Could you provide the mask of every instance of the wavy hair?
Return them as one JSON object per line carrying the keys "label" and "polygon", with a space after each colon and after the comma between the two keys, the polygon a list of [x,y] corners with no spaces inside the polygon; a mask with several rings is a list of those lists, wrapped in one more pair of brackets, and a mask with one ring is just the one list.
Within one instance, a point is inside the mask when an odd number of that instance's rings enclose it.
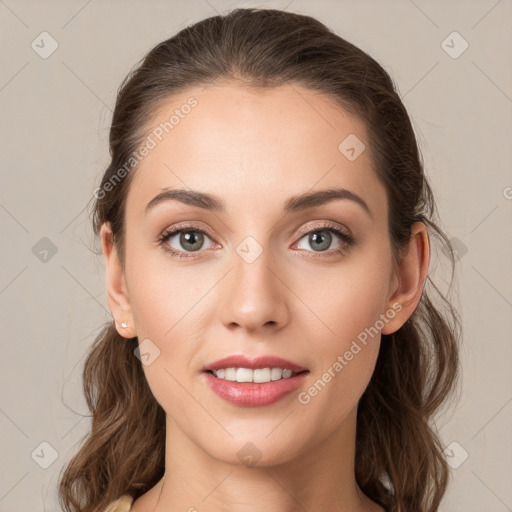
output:
{"label": "wavy hair", "polygon": [[[452,290],[455,265],[453,246],[438,224],[438,214],[410,119],[390,75],[373,58],[312,17],[273,9],[238,9],[197,22],[155,46],[128,74],[118,91],[109,137],[111,161],[102,178],[101,185],[90,204],[94,234],[98,236],[103,223],[110,223],[119,259],[124,266],[125,201],[136,166],[112,187],[106,188],[145,139],[150,118],[173,94],[219,79],[264,89],[292,83],[321,93],[362,121],[366,128],[375,172],[386,188],[389,205],[388,225],[395,264],[410,238],[412,224],[419,220],[427,225],[430,240],[440,241],[452,267],[448,291]],[[382,335],[381,347],[372,377],[358,404],[355,467],[355,477],[364,494],[390,512],[437,512],[450,476],[434,417],[454,390],[459,378],[459,346],[462,322],[447,293],[443,295],[428,274],[417,309],[399,330],[390,335]],[[133,355],[139,340],[120,337],[113,322],[103,326],[87,355],[83,370],[83,389],[91,415],[91,430],[59,479],[59,501],[65,512],[95,512],[125,493],[137,498],[155,485],[164,474],[165,413],[151,393],[139,360]]]}

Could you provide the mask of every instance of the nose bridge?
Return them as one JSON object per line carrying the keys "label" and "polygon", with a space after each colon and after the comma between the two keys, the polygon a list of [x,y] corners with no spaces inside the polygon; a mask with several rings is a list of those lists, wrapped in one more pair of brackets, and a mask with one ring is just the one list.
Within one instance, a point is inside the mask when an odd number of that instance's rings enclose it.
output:
{"label": "nose bridge", "polygon": [[277,272],[272,257],[270,249],[262,245],[253,236],[247,236],[235,249],[232,256],[233,270],[227,284],[228,288],[224,295],[222,319],[226,325],[235,323],[245,328],[253,330],[268,323],[281,325],[286,319],[287,310],[284,294],[285,288],[276,276]]}

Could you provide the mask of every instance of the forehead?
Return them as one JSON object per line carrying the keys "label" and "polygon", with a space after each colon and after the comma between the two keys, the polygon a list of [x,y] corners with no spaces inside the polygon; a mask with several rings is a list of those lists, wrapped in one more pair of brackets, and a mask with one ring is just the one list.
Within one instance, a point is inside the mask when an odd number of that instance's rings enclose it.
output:
{"label": "forehead", "polygon": [[297,85],[287,85],[269,89],[258,89],[228,84],[193,88],[171,97],[162,104],[147,124],[146,132],[152,147],[136,167],[127,202],[127,210],[141,216],[147,203],[164,188],[188,188],[224,197],[227,207],[253,209],[284,202],[286,198],[317,188],[342,187],[360,195],[369,203],[373,203],[376,216],[387,215],[385,190],[374,172],[370,148],[364,124],[317,91],[307,90]]}

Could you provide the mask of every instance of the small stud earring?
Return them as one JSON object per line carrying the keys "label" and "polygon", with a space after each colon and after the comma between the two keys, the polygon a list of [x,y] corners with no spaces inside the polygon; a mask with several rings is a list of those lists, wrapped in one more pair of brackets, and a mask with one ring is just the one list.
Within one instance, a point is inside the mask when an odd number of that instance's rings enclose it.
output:
{"label": "small stud earring", "polygon": [[122,321],[121,326],[122,328],[126,328],[127,327],[127,323],[123,322]]}

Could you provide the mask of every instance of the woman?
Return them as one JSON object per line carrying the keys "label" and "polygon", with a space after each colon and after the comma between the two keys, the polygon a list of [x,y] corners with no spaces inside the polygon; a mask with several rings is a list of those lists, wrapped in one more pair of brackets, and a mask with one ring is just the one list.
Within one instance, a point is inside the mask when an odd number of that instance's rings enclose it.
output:
{"label": "woman", "polygon": [[435,221],[435,203],[425,175],[410,120],[388,74],[376,61],[311,17],[276,10],[238,9],[201,21],[156,46],[120,87],[109,137],[112,160],[94,197],[93,223],[106,261],[108,302],[114,319],[97,337],[84,366],[84,390],[92,415],[91,432],[60,478],[60,501],[66,512],[119,511],[138,512],[264,510],[435,512],[438,508],[450,478],[442,444],[431,421],[456,385],[460,318],[427,276],[433,236],[452,248]]}

